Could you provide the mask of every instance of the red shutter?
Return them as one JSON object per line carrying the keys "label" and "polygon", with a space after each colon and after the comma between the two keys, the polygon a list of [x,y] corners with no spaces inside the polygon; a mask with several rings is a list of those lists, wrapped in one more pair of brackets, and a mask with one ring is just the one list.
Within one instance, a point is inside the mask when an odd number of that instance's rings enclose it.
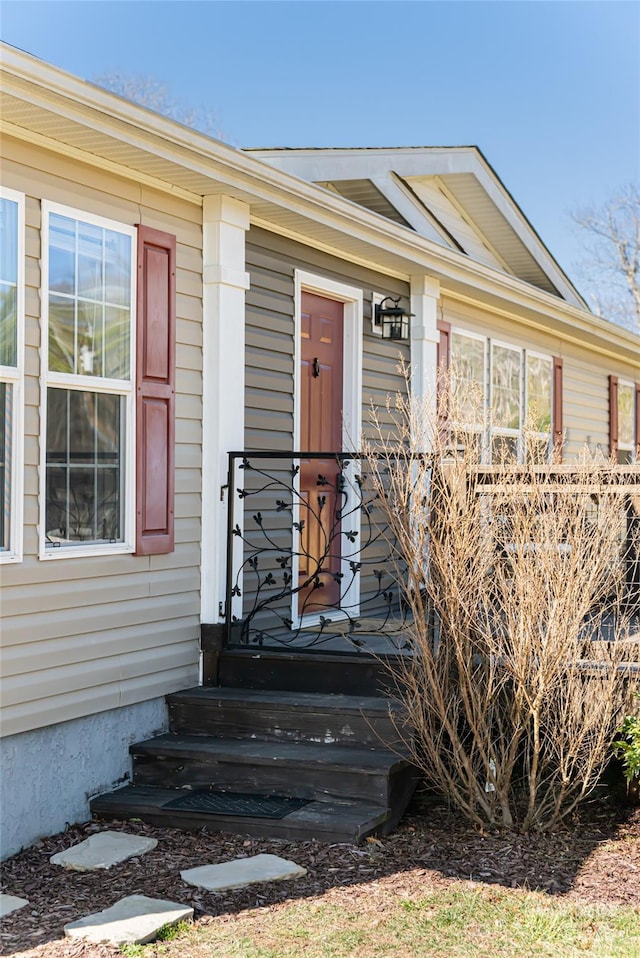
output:
{"label": "red shutter", "polygon": [[442,398],[443,390],[446,396],[448,393],[448,377],[450,365],[451,343],[451,325],[444,321],[438,320],[437,327],[439,334],[439,340],[437,346],[437,392],[438,412],[439,418],[446,420],[448,417],[448,410],[443,407]]}
{"label": "red shutter", "polygon": [[636,462],[640,465],[640,383],[635,383],[635,442]]}
{"label": "red shutter", "polygon": [[174,236],[138,224],[137,344],[136,411],[136,466],[137,484],[136,553],[142,555],[170,553],[174,548],[175,432],[175,266],[176,241]]}
{"label": "red shutter", "polygon": [[564,434],[563,419],[563,359],[559,357],[553,357],[553,400],[552,423],[553,453],[553,458],[555,462],[561,462],[563,455]]}
{"label": "red shutter", "polygon": [[619,434],[618,409],[618,376],[609,375],[609,456],[617,460]]}

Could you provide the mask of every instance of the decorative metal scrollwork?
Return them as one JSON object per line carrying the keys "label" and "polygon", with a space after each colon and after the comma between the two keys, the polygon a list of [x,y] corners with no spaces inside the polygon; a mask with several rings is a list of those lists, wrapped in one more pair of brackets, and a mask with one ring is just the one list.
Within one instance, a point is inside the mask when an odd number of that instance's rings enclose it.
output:
{"label": "decorative metal scrollwork", "polygon": [[[406,646],[406,608],[401,600],[401,580],[407,576],[372,483],[357,456],[338,453],[283,453],[255,452],[230,455],[230,503],[227,575],[226,630],[228,646],[326,650],[351,653],[373,647],[376,652],[398,652]],[[317,470],[311,490],[301,488],[301,462],[307,477],[317,461]]]}

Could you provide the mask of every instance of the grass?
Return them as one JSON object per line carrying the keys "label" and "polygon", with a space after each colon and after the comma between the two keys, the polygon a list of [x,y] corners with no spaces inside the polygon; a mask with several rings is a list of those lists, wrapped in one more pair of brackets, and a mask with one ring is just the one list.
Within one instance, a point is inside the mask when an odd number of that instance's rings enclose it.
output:
{"label": "grass", "polygon": [[338,904],[326,899],[289,901],[273,908],[257,909],[188,927],[170,941],[141,947],[134,958],[301,958],[493,958],[628,958],[640,956],[640,909],[627,907],[605,908],[571,903],[538,893],[453,883],[431,889],[420,897],[404,898],[378,885],[369,902],[359,894],[350,902],[344,891]]}
{"label": "grass", "polygon": [[[184,920],[182,920],[174,924],[168,924],[161,927],[157,934],[157,942],[166,942],[175,940],[192,928],[191,923]],[[122,952],[126,958],[142,958],[150,952],[143,945],[135,944],[126,944],[120,947]]]}

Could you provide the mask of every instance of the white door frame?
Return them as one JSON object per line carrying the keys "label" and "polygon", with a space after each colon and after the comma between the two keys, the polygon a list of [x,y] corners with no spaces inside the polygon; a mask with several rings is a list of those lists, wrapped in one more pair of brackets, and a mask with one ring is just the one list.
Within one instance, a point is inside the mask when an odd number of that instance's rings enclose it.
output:
{"label": "white door frame", "polygon": [[[357,450],[360,444],[362,425],[363,304],[363,290],[319,275],[295,269],[294,347],[294,419],[293,448],[298,451],[300,446],[301,406],[300,398],[301,382],[301,301],[303,292],[313,293],[342,303],[344,307],[343,320],[343,408],[342,447],[344,451]],[[350,593],[349,602],[354,614],[359,613],[360,580],[357,576]],[[295,627],[299,627],[302,622],[298,613],[297,593],[292,596],[292,619]],[[319,623],[320,614],[304,615],[304,625],[312,626]],[[345,472],[348,486],[354,484],[352,476],[359,466],[354,462]],[[353,530],[360,534],[360,511],[353,515]],[[342,571],[345,577],[345,581],[349,581],[349,560],[344,560]],[[299,521],[299,504],[294,498],[293,521]],[[296,552],[298,535],[294,534],[293,551]],[[351,561],[358,557],[352,556]]]}

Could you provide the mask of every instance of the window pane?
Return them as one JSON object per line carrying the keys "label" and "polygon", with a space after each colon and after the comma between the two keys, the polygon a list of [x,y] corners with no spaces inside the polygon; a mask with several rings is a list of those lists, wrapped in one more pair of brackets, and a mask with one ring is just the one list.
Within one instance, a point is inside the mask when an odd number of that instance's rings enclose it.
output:
{"label": "window pane", "polygon": [[549,462],[551,451],[550,437],[545,439],[527,436],[526,445],[527,463],[541,465]]}
{"label": "window pane", "polygon": [[83,223],[78,223],[78,283],[77,292],[79,297],[102,301],[103,297],[103,229],[95,226]]}
{"label": "window pane", "polygon": [[520,412],[521,394],[521,355],[520,350],[494,345],[492,349],[492,403],[495,425],[502,428],[519,429],[521,422]]}
{"label": "window pane", "polygon": [[458,422],[471,424],[482,422],[484,414],[485,350],[483,341],[463,334],[453,333],[451,343],[452,397],[452,418]]}
{"label": "window pane", "polygon": [[76,349],[75,326],[76,301],[71,298],[52,295],[49,298],[49,370],[57,372],[74,373],[76,369],[75,359]]}
{"label": "window pane", "polygon": [[49,369],[79,375],[113,378],[126,380],[130,378],[130,301],[132,243],[130,236],[82,222],[76,222],[65,217],[52,215],[50,234],[50,260],[51,290],[69,295],[50,295]]}
{"label": "window pane", "polygon": [[74,220],[55,214],[51,214],[49,230],[49,289],[55,291],[62,292],[72,295],[76,294],[76,224]]}
{"label": "window pane", "polygon": [[483,435],[479,432],[473,432],[462,429],[451,429],[451,445],[453,454],[459,457],[463,457],[468,464],[479,464],[482,460],[482,443]]}
{"label": "window pane", "polygon": [[122,516],[124,399],[120,396],[96,394],[84,391],[48,389],[48,404],[46,502],[46,531],[48,548],[77,543],[122,542]]}
{"label": "window pane", "polygon": [[129,343],[130,333],[129,310],[105,307],[104,339],[100,346],[105,376],[118,379],[128,379],[130,374],[130,364]]}
{"label": "window pane", "polygon": [[618,389],[618,434],[619,444],[632,447],[634,443],[634,390],[633,386],[623,384],[619,384]]}
{"label": "window pane", "polygon": [[2,498],[0,505],[0,551],[8,551],[10,547],[10,516],[11,494],[11,441],[13,422],[13,412],[12,408],[13,390],[11,385],[1,382],[0,387],[0,494]]}
{"label": "window pane", "polygon": [[494,436],[491,443],[492,451],[492,463],[501,465],[504,464],[514,464],[518,462],[518,437]]}
{"label": "window pane", "polygon": [[78,299],[77,306],[77,319],[76,372],[81,375],[104,376],[101,356],[98,350],[98,344],[102,337],[104,308],[101,304]]}
{"label": "window pane", "polygon": [[18,204],[6,198],[0,198],[0,281],[16,285],[17,281],[18,213]]}
{"label": "window pane", "polygon": [[539,357],[527,356],[527,413],[531,420],[533,429],[538,432],[551,432],[552,403],[552,378],[553,366],[552,361]]}
{"label": "window pane", "polygon": [[4,283],[0,283],[0,365],[17,366],[17,287]]}
{"label": "window pane", "polygon": [[105,230],[105,299],[109,304],[130,307],[130,280],[131,240],[129,236]]}
{"label": "window pane", "polygon": [[0,365],[17,366],[17,289],[18,267],[18,203],[5,198],[0,198]]}

